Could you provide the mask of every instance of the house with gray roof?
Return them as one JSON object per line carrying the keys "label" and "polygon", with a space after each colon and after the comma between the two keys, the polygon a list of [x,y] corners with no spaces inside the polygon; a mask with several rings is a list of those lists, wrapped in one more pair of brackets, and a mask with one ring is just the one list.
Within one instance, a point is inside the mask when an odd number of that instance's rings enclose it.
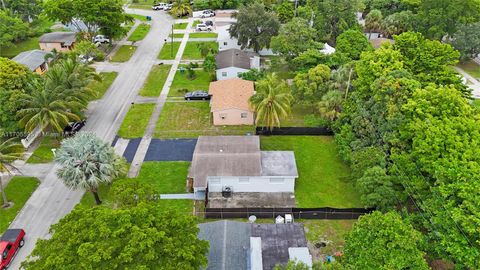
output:
{"label": "house with gray roof", "polygon": [[22,52],[13,58],[12,60],[29,68],[32,72],[36,72],[37,74],[41,75],[47,71],[48,69],[48,61],[44,59],[48,53],[44,51],[40,50],[32,50],[28,51]]}
{"label": "house with gray roof", "polygon": [[223,220],[221,221],[211,222],[199,224],[199,229],[198,237],[203,240],[209,241],[210,247],[207,270],[268,270],[272,269],[277,265],[286,265],[290,259],[300,261],[311,267],[312,265],[312,259],[307,246],[303,224],[299,223],[281,224],[260,224]]}
{"label": "house with gray roof", "polygon": [[227,79],[236,78],[242,73],[247,72],[252,69],[260,69],[260,57],[256,54],[252,52],[248,52],[233,48],[218,52],[216,56],[216,61],[217,71],[216,69],[217,80],[223,80]]}
{"label": "house with gray roof", "polygon": [[[196,193],[196,197],[206,196],[210,207],[293,207],[295,203],[294,196],[295,182],[298,175],[294,151],[260,151],[260,136],[200,136],[197,141],[188,175],[188,183],[190,190]],[[231,196],[224,197],[226,189]],[[277,199],[281,201],[276,204]],[[287,197],[287,202],[283,201]]]}
{"label": "house with gray roof", "polygon": [[66,52],[72,50],[76,41],[76,33],[72,32],[53,32],[51,33],[47,33],[43,35],[39,38],[39,44],[41,49],[48,52],[52,51],[54,49],[59,52]]}

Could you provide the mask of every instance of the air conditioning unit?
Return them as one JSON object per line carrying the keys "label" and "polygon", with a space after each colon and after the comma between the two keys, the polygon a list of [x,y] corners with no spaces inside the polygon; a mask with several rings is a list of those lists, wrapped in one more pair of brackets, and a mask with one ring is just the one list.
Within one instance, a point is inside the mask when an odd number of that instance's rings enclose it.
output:
{"label": "air conditioning unit", "polygon": [[224,186],[222,189],[222,195],[224,198],[228,198],[232,196],[233,190],[234,189],[230,186]]}
{"label": "air conditioning unit", "polygon": [[285,223],[293,223],[293,215],[291,214],[285,214]]}

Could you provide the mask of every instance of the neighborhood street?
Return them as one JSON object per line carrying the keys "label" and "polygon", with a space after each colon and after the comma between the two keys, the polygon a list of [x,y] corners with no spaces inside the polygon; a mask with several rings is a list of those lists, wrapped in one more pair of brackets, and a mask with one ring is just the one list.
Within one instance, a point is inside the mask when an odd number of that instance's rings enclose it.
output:
{"label": "neighborhood street", "polygon": [[[84,130],[93,132],[99,137],[108,142],[113,140],[119,127],[131,104],[137,98],[137,93],[142,86],[152,66],[156,63],[158,53],[169,33],[173,21],[170,16],[162,12],[156,12],[136,9],[134,13],[152,16],[151,30],[142,42],[137,43],[138,47],[132,58],[121,65],[115,64],[109,69],[108,64],[101,65],[103,70],[119,70],[118,76],[102,99],[91,104],[88,114],[87,124]],[[9,228],[22,228],[27,232],[25,245],[19,252],[10,269],[19,269],[21,262],[30,254],[38,238],[45,238],[49,236],[48,232],[51,225],[56,223],[73,209],[83,196],[84,190],[71,191],[54,175],[58,166],[53,166],[48,172],[37,189],[32,195]]]}

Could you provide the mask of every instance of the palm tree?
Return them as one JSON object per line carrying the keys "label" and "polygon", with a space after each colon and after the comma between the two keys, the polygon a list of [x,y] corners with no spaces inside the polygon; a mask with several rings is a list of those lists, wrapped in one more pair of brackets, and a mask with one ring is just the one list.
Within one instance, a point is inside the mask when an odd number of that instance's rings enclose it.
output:
{"label": "palm tree", "polygon": [[187,15],[192,14],[192,8],[190,4],[189,0],[175,0],[173,3],[171,10],[170,9],[171,14],[175,15],[178,17],[184,16]]}
{"label": "palm tree", "polygon": [[97,205],[102,203],[98,194],[98,188],[101,183],[110,183],[116,178],[125,173],[125,163],[122,158],[116,155],[112,147],[98,138],[92,133],[80,132],[73,137],[64,140],[61,147],[56,153],[55,161],[61,165],[61,168],[57,170],[57,175],[68,188],[75,189],[82,188],[91,192],[94,196]]}
{"label": "palm tree", "polygon": [[271,131],[275,126],[280,127],[280,121],[288,116],[291,111],[291,102],[293,98],[291,94],[291,91],[288,85],[284,80],[280,80],[274,72],[256,83],[256,94],[250,98],[250,102],[256,113],[256,126],[260,123],[265,125]]}
{"label": "palm tree", "polygon": [[367,15],[365,19],[365,26],[366,30],[368,30],[369,34],[369,38],[370,40],[371,36],[372,31],[380,31],[382,27],[383,23],[383,18],[382,14],[380,10],[372,9]]}
{"label": "palm tree", "polygon": [[331,121],[335,121],[339,116],[341,111],[341,107],[343,100],[343,96],[342,92],[334,90],[327,92],[322,98],[318,105],[320,113],[323,117]]}
{"label": "palm tree", "polygon": [[[11,138],[0,142],[0,173],[6,173],[10,174],[15,167],[11,165],[11,162],[21,157],[23,153],[23,149],[22,145],[15,142],[16,138]],[[2,207],[6,208],[10,205],[7,198],[5,191],[3,187],[2,178],[0,174],[0,191],[2,195],[3,202]]]}

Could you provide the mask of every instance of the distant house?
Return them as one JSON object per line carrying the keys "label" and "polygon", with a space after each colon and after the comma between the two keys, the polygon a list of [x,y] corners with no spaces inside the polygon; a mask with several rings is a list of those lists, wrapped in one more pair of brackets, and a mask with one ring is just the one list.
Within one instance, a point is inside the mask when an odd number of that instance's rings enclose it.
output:
{"label": "distant house", "polygon": [[[295,158],[293,151],[260,151],[260,140],[258,136],[200,136],[197,141],[188,175],[188,187],[199,197],[205,196],[209,201],[210,207],[230,207],[232,203],[239,207],[266,207],[271,206],[292,207],[294,203],[293,195],[295,187],[295,181],[298,176]],[[224,191],[230,192],[235,201],[223,200]],[[287,203],[283,200],[287,198]]]}
{"label": "distant house", "polygon": [[198,237],[209,242],[210,247],[207,270],[227,269],[246,270],[271,270],[277,265],[285,265],[291,260],[299,261],[305,264],[309,267],[312,267],[312,258],[309,252],[305,236],[303,224],[299,223],[283,224],[263,224],[247,223],[225,220],[212,222],[198,224],[199,230]]}
{"label": "distant house", "polygon": [[227,79],[236,78],[242,73],[247,72],[252,69],[260,69],[260,57],[254,53],[250,52],[246,52],[238,49],[227,49],[229,50],[220,51],[216,56],[216,64],[217,68],[216,72],[217,80],[223,80]]}
{"label": "distant house", "polygon": [[76,33],[72,32],[51,32],[53,33],[48,33],[41,36],[39,40],[39,44],[41,49],[45,51],[49,52],[55,49],[59,52],[64,52],[72,50],[74,46],[76,39]]}
{"label": "distant house", "polygon": [[[217,42],[219,46],[219,51],[221,51],[231,49],[241,49],[241,47],[238,41],[239,40],[235,38],[230,36],[230,32],[229,31],[231,24],[226,25],[218,27],[216,29],[218,33],[217,40]],[[275,53],[270,49],[268,49],[264,48],[257,53],[262,56],[271,55],[275,55]],[[253,49],[246,49],[243,51],[248,51],[253,52]]]}
{"label": "distant house", "polygon": [[210,83],[209,89],[209,93],[211,96],[210,106],[213,117],[213,125],[254,125],[254,112],[249,102],[250,97],[254,94],[254,82],[235,78],[231,79],[223,80]]}
{"label": "distant house", "polygon": [[394,40],[393,39],[383,38],[373,38],[369,40],[369,41],[375,49],[379,48],[382,44],[387,43],[394,44]]}
{"label": "distant house", "polygon": [[328,44],[326,43],[324,43],[324,47],[319,51],[326,55],[330,55],[336,52],[336,49]]}
{"label": "distant house", "polygon": [[41,50],[32,50],[30,51],[26,51],[19,54],[12,59],[12,60],[29,68],[31,71],[41,75],[48,71],[48,61],[45,60],[45,56],[49,53]]}

